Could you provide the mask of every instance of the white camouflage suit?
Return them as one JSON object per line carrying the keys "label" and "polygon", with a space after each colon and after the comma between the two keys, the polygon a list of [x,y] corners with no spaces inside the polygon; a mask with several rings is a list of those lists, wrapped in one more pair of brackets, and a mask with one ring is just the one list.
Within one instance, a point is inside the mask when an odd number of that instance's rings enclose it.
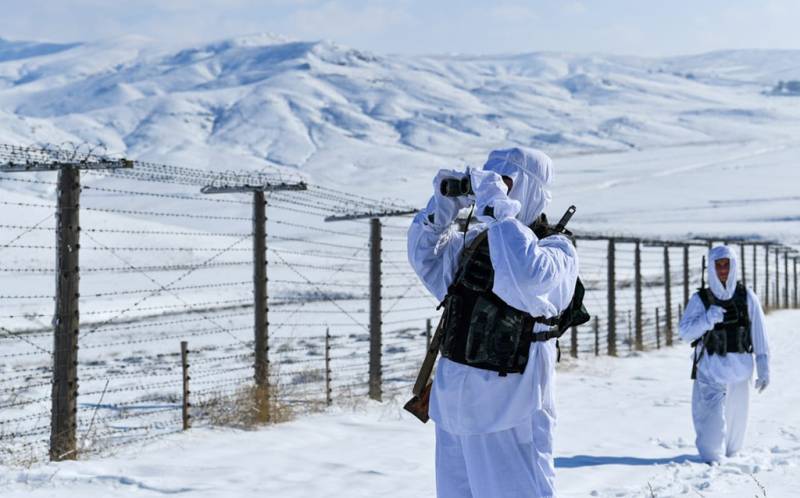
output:
{"label": "white camouflage suit", "polygon": [[[735,455],[743,445],[747,423],[750,382],[754,368],[753,354],[757,371],[756,389],[763,391],[769,382],[769,350],[764,321],[764,314],[757,296],[751,289],[747,289],[748,312],[751,323],[751,334],[754,353],[732,353],[709,355],[703,348],[702,341],[697,345],[694,354],[700,357],[693,389],[692,404],[692,414],[696,435],[696,444],[700,457],[707,462],[718,462],[722,457]],[[709,250],[707,279],[709,287],[716,299],[724,301],[732,298],[736,288],[738,272],[735,253],[728,246],[719,246]],[[688,304],[680,323],[680,336],[684,341],[691,342],[701,337],[723,319],[724,309],[713,304],[707,311],[698,293],[694,293]],[[724,286],[715,269],[716,260],[726,258],[730,259],[730,271]]]}
{"label": "white camouflage suit", "polygon": [[[476,368],[441,358],[436,369],[430,403],[430,414],[436,425],[436,478],[438,498],[526,498],[555,496],[552,433],[555,423],[554,381],[556,354],[555,340],[532,343],[525,372],[500,377],[497,372]],[[550,199],[548,187],[552,180],[552,161],[544,153],[531,149],[513,148],[491,152],[483,170],[470,171],[476,213],[483,213],[486,206],[494,207],[494,217],[477,216],[478,223],[466,234],[467,245],[482,231],[487,230],[494,277],[493,292],[511,306],[536,316],[553,317],[566,307],[571,299],[578,274],[578,258],[574,247],[565,236],[552,236],[540,241],[528,226],[543,212]],[[470,198],[445,198],[438,192],[442,178],[465,175],[454,171],[442,170],[434,180],[434,195],[425,209],[415,217],[408,235],[408,251],[410,263],[429,291],[439,300],[443,300],[453,279],[466,239],[451,225],[458,211],[471,203]],[[508,195],[501,176],[509,176],[514,184]],[[547,326],[536,324],[533,331],[547,330]]]}

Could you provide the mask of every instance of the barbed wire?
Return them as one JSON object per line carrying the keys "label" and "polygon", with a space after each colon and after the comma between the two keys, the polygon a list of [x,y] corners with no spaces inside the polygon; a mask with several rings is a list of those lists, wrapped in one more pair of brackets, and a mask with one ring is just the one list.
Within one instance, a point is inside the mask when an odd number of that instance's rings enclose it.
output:
{"label": "barbed wire", "polygon": [[150,192],[136,191],[87,185],[82,187],[83,190],[104,192],[137,196],[163,198],[188,201],[200,201],[216,203],[222,203],[242,205],[251,205],[250,202],[231,199],[222,199],[212,196],[205,195],[191,196],[176,194],[170,194]]}
{"label": "barbed wire", "polygon": [[0,247],[0,251],[6,249],[29,233],[39,228],[40,225],[54,217],[54,213],[51,213],[32,226],[23,229],[23,231],[15,237],[1,246]]}
{"label": "barbed wire", "polygon": [[[280,233],[269,235],[270,267],[279,268],[278,277],[269,282],[282,290],[269,300],[271,333],[293,325],[317,334],[321,326],[340,332],[329,340],[336,353],[326,352],[332,369],[313,368],[325,360],[325,336],[270,337],[272,363],[279,371],[268,374],[294,390],[283,398],[295,403],[317,403],[302,393],[321,394],[318,390],[326,375],[337,380],[331,385],[335,393],[366,389],[369,328],[366,324],[366,281],[368,257],[358,255],[366,249],[368,235],[364,221],[354,221],[343,231],[300,221],[313,214],[368,210],[395,204],[309,185],[308,191],[297,193],[270,193],[267,202],[273,207],[307,216],[267,220]],[[80,296],[84,298],[138,296],[133,306],[105,310],[92,308],[83,315],[120,314],[85,327],[90,329],[81,339],[98,331],[110,334],[102,343],[81,344],[82,349],[92,350],[162,342],[182,338],[229,335],[253,328],[231,319],[225,325],[217,323],[224,318],[243,317],[246,313],[213,314],[195,307],[240,303],[243,308],[252,309],[252,299],[222,299],[188,302],[185,291],[232,288],[252,284],[250,280],[177,286],[186,275],[166,284],[151,276],[154,289],[127,289],[120,286]],[[384,332],[384,392],[405,388],[425,347],[424,332],[426,318],[435,319],[435,303],[401,256],[407,251],[393,244],[383,249],[383,304]],[[213,232],[109,226],[82,229],[84,235],[104,233],[140,236],[193,237],[225,237],[239,240],[227,247],[171,242],[162,247],[140,243],[84,246],[84,250],[109,252],[125,264],[117,267],[94,262],[97,266],[80,269],[89,273],[179,271],[195,272],[203,269],[253,265],[252,261],[217,261],[218,252],[232,253],[252,250],[232,247],[251,236],[250,232]],[[253,368],[253,340],[220,347],[217,339],[201,339],[191,354],[193,395],[218,394],[226,388],[251,386],[253,377],[228,379],[231,374]],[[148,360],[140,366],[128,365],[121,358],[102,365],[81,364],[79,368],[92,373],[83,382],[153,377],[154,382],[129,386],[117,384],[109,393],[124,399],[126,392],[150,392],[169,389],[169,393],[154,392],[149,398],[174,400],[182,375],[174,353],[153,355],[155,348],[143,347],[137,354]],[[143,163],[141,170],[110,173],[112,177],[189,186],[207,185],[211,182],[276,181],[276,174],[253,177]],[[663,345],[665,317],[660,317],[661,337],[656,339],[652,305],[663,303],[662,248],[642,249],[642,302],[645,309],[641,340],[645,348],[655,347],[659,339]],[[604,273],[608,264],[605,242],[580,241],[581,261],[591,276],[585,280],[594,286],[586,299],[595,315],[606,322],[604,293],[608,291]],[[632,305],[633,270],[622,267],[633,258],[633,245],[620,243],[617,249],[617,313],[610,321],[617,324],[618,347],[633,347],[626,335],[626,312]],[[13,367],[14,376],[3,378],[1,392],[17,395],[26,390],[40,391],[51,382],[49,366],[26,369],[22,360]],[[247,205],[247,201],[176,192],[149,191],[88,185],[83,189],[108,194]],[[127,253],[212,252],[214,256],[199,264],[135,265],[126,259]],[[220,216],[225,213],[111,209],[98,206],[84,209],[125,215],[252,222],[250,217]],[[27,232],[56,230],[42,225],[52,218],[52,214],[35,225],[0,223],[0,230],[23,230],[0,249],[25,250],[54,250],[54,245],[17,243]],[[50,352],[27,339],[53,334],[46,327],[14,332],[0,327],[0,337],[39,347],[37,352],[12,351],[2,358],[41,356]],[[110,405],[127,412],[99,419],[105,424],[128,417],[164,417],[158,411],[137,412],[142,402],[131,400]],[[177,310],[171,315],[200,313],[199,317],[166,321],[156,316],[131,317],[131,311]],[[579,328],[578,351],[593,352],[594,337],[591,324]],[[385,241],[405,242],[406,225],[386,224]],[[26,289],[0,298],[14,300],[54,298]],[[140,305],[150,297],[170,295],[183,304]],[[2,200],[3,205],[55,209],[55,204]],[[4,268],[5,273],[53,273],[50,267]],[[45,429],[24,427],[12,433],[21,438],[35,437]],[[14,310],[13,318],[45,318],[51,315]],[[682,278],[682,268],[677,264],[668,273],[674,283]],[[111,426],[97,437],[114,437],[122,432]],[[37,179],[8,179],[32,184],[55,185]],[[17,399],[8,402],[30,404],[50,399]],[[147,433],[147,427],[165,427],[155,423],[133,429],[135,433]],[[679,284],[673,284],[672,304],[678,302]],[[18,417],[18,422],[30,422],[42,414]],[[169,413],[181,407],[177,402],[161,409]],[[212,326],[199,328],[187,324],[206,321]],[[175,360],[168,370],[153,368]],[[87,151],[62,156],[74,159]],[[95,396],[101,391],[89,391],[81,396]],[[123,334],[141,329],[141,334]]]}
{"label": "barbed wire", "polygon": [[[140,270],[138,272],[144,276],[158,287],[154,292],[146,296],[124,310],[105,321],[102,325],[106,325],[136,307],[149,298],[164,292],[169,292],[183,302],[183,300],[179,295],[170,291],[169,288],[187,277],[202,266],[209,264],[215,259],[224,254],[227,249],[233,248],[250,236],[240,238],[231,244],[224,250],[220,251],[204,261],[199,265],[189,270],[167,284],[163,285],[145,272]],[[132,264],[112,250],[109,250],[110,253],[130,267],[135,268]],[[224,330],[224,327],[214,322],[200,313],[200,315]],[[95,332],[99,328],[95,327],[83,336],[85,337]],[[103,245],[91,236],[92,235],[86,235],[98,245]],[[233,337],[238,341],[240,340],[234,336]]]}
{"label": "barbed wire", "polygon": [[206,237],[223,237],[228,238],[249,237],[252,233],[234,232],[195,232],[177,231],[155,230],[140,230],[118,229],[106,229],[88,228],[83,230],[84,232],[97,233],[112,233],[134,235],[152,235]]}
{"label": "barbed wire", "polygon": [[332,299],[323,291],[316,287],[312,281],[298,270],[294,267],[299,265],[292,265],[285,260],[280,252],[273,249],[273,253],[296,274],[308,283],[315,287],[317,291],[324,298],[329,301],[356,324],[368,331],[368,327],[355,318],[355,317],[342,307],[339,304],[336,300]]}
{"label": "barbed wire", "polygon": [[15,339],[23,342],[33,347],[46,354],[50,355],[52,354],[48,349],[43,348],[24,337],[7,329],[4,327],[0,326],[0,334],[2,334],[9,338]]}
{"label": "barbed wire", "polygon": [[246,217],[227,216],[207,215],[202,215],[178,212],[150,211],[109,208],[89,207],[84,206],[79,208],[88,211],[118,214],[147,216],[166,217],[170,217],[211,220],[232,221],[252,221],[252,218]]}
{"label": "barbed wire", "polygon": [[[223,305],[227,306],[233,304],[252,305],[252,299],[240,299],[220,300],[196,302],[189,303],[183,302],[179,304],[154,306],[148,307],[136,307],[137,311],[155,311],[189,307],[194,308],[199,306],[208,307],[215,305]],[[82,312],[82,315],[92,316],[93,315],[101,315],[111,313],[121,313],[129,311],[127,307],[120,309],[99,310],[89,311]]]}

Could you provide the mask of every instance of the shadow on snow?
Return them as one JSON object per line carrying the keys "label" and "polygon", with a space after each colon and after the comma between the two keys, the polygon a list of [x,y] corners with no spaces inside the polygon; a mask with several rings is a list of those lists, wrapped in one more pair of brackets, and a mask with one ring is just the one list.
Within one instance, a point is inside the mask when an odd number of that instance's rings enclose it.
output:
{"label": "shadow on snow", "polygon": [[698,455],[682,454],[674,457],[658,458],[641,458],[625,456],[600,456],[578,455],[567,457],[559,457],[555,458],[555,466],[558,468],[574,468],[589,467],[605,465],[618,465],[639,466],[662,465],[672,463],[702,463]]}

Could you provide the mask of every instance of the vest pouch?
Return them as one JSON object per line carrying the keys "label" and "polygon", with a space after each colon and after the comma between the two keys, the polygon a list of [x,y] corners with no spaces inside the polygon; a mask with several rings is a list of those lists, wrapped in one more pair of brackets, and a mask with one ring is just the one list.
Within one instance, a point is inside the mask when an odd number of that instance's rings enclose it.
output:
{"label": "vest pouch", "polygon": [[750,347],[747,343],[748,334],[747,333],[747,329],[743,326],[739,326],[728,330],[728,352],[749,352]]}
{"label": "vest pouch", "polygon": [[445,357],[451,357],[453,353],[457,348],[458,328],[457,326],[460,321],[463,310],[463,304],[464,298],[457,294],[452,294],[447,297],[445,305],[443,326],[444,336],[440,346],[440,352]]}
{"label": "vest pouch", "polygon": [[727,343],[728,335],[726,329],[714,329],[707,334],[706,350],[710,355],[717,354],[723,356],[727,353]]}
{"label": "vest pouch", "polygon": [[460,283],[464,288],[474,292],[484,292],[491,291],[493,286],[494,270],[489,255],[478,252],[473,257],[467,264],[467,268],[462,277]]}
{"label": "vest pouch", "polygon": [[516,355],[524,328],[524,314],[509,312],[509,308],[503,309],[492,300],[482,296],[477,299],[470,318],[470,323],[467,338],[465,359],[468,364],[478,364],[489,365],[500,371],[514,371]]}

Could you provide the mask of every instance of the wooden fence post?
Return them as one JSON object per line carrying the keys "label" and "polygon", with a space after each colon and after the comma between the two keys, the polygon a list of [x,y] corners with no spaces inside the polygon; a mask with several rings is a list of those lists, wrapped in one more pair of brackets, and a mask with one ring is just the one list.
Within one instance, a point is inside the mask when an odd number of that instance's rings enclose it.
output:
{"label": "wooden fence post", "polygon": [[369,397],[378,401],[382,401],[382,375],[381,368],[382,328],[381,305],[381,222],[379,218],[371,218],[370,223],[371,230],[370,245],[370,342],[369,367]]}
{"label": "wooden fence post", "polygon": [[660,336],[660,320],[659,309],[660,308],[656,307],[655,312],[656,337],[656,343],[657,349],[660,349],[660,343],[661,345]]}
{"label": "wooden fence post", "polygon": [[60,168],[58,180],[56,243],[57,248],[56,263],[56,302],[54,323],[53,376],[51,400],[52,405],[51,418],[50,450],[49,455],[52,461],[76,459],[77,402],[78,390],[77,368],[78,362],[78,338],[80,326],[79,315],[79,267],[80,233],[79,221],[80,185],[80,175],[77,167],[66,165]]}
{"label": "wooden fence post", "polygon": [[685,306],[688,302],[690,298],[690,291],[689,252],[689,245],[687,244],[683,246],[683,295],[683,305]]}
{"label": "wooden fence post", "polygon": [[595,356],[599,356],[599,317],[595,315],[594,325],[594,329],[595,349],[594,347]]}
{"label": "wooden fence post", "polygon": [[255,335],[255,365],[255,380],[259,407],[262,417],[268,419],[268,415],[265,411],[269,404],[268,400],[269,394],[269,323],[267,319],[269,310],[267,303],[267,231],[266,202],[263,191],[255,191],[253,195],[253,292],[254,300],[253,304],[254,314],[253,330]]}
{"label": "wooden fence post", "polygon": [[254,271],[253,275],[254,293],[254,372],[256,403],[259,421],[269,421],[271,415],[269,411],[270,402],[268,340],[268,298],[267,265],[266,207],[265,192],[256,190],[253,194],[253,253]]}
{"label": "wooden fence post", "polygon": [[742,285],[746,285],[747,281],[746,274],[745,249],[745,244],[740,242],[740,249],[741,279]]}
{"label": "wooden fence post", "polygon": [[189,400],[190,396],[189,381],[190,382],[188,356],[188,341],[181,341],[180,345],[183,387],[182,419],[183,426],[183,430],[188,430],[191,426],[191,417],[189,410],[191,405]]}
{"label": "wooden fence post", "polygon": [[607,340],[607,354],[614,357],[617,353],[616,322],[616,306],[615,283],[615,241],[611,237],[608,241],[607,266],[608,305],[607,316],[608,321]]}
{"label": "wooden fence post", "polygon": [[705,287],[706,283],[705,279],[707,270],[706,263],[706,257],[704,254],[702,257],[702,261],[701,282],[701,287]]}
{"label": "wooden fence post", "polygon": [[[573,359],[578,357],[578,327],[572,326],[570,333],[570,355]],[[577,250],[577,240],[574,240],[574,245]]]}
{"label": "wooden fence post", "polygon": [[671,278],[670,267],[669,246],[665,244],[663,248],[664,268],[665,296],[665,324],[666,346],[672,346],[673,342],[673,322],[671,300]]}
{"label": "wooden fence post", "polygon": [[634,340],[633,336],[631,310],[627,310],[627,333],[628,331],[627,339],[629,347],[629,352],[634,350]]}
{"label": "wooden fence post", "polygon": [[788,255],[788,251],[784,250],[784,304],[785,308],[790,308],[789,295],[789,280],[788,259],[789,259]]}
{"label": "wooden fence post", "polygon": [[578,328],[574,326],[570,330],[570,354],[572,358],[578,358]]}
{"label": "wooden fence post", "polygon": [[331,355],[331,346],[330,342],[331,338],[329,328],[326,328],[325,341],[325,381],[326,403],[327,406],[331,406],[332,402],[332,378],[332,373],[330,365]]}
{"label": "wooden fence post", "polygon": [[777,310],[781,308],[781,299],[779,283],[780,283],[780,260],[779,262],[780,255],[779,251],[781,247],[777,246],[775,248],[775,291],[774,306]]}
{"label": "wooden fence post", "polygon": [[794,291],[794,307],[797,308],[800,306],[800,302],[798,302],[798,283],[797,260],[797,255],[793,259],[793,269]]}
{"label": "wooden fence post", "polygon": [[753,244],[752,249],[753,254],[752,263],[753,268],[752,271],[752,284],[753,292],[757,292],[757,247],[759,247],[755,244]]}
{"label": "wooden fence post", "polygon": [[642,294],[641,252],[641,243],[638,239],[635,243],[634,254],[634,267],[635,272],[634,276],[635,306],[635,341],[636,349],[640,351],[644,349],[643,338]]}
{"label": "wooden fence post", "polygon": [[432,326],[431,319],[429,318],[427,319],[426,320],[426,351],[430,346],[431,339],[432,333]]}
{"label": "wooden fence post", "polygon": [[769,260],[769,245],[765,245],[764,248],[765,266],[765,270],[764,301],[764,305],[765,309],[770,309],[770,283]]}

